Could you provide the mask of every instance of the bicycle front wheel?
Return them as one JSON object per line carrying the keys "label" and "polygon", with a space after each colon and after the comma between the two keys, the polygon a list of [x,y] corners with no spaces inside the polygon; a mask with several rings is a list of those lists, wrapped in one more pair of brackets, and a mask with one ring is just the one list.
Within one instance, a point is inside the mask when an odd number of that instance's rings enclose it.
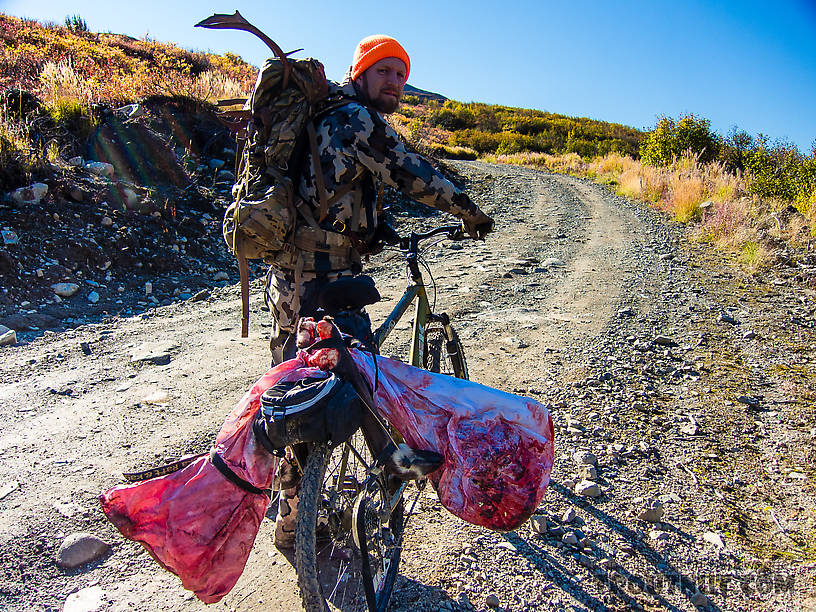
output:
{"label": "bicycle front wheel", "polygon": [[438,323],[430,323],[425,330],[425,340],[423,354],[423,360],[424,368],[432,372],[445,374],[463,379],[469,378],[463,347],[455,330],[449,324],[447,327]]}
{"label": "bicycle front wheel", "polygon": [[[354,503],[364,486],[369,467],[373,463],[362,434],[359,430],[348,442],[333,449],[327,444],[315,445],[309,452],[300,486],[295,544],[295,559],[301,598],[306,612],[323,612],[327,610],[366,610],[367,606],[359,551],[353,542],[352,527]],[[350,450],[352,446],[360,457]]]}
{"label": "bicycle front wheel", "polygon": [[365,490],[359,495],[355,504],[353,518],[355,539],[361,554],[361,573],[369,612],[384,612],[387,608],[398,572],[404,526],[404,504],[401,496],[392,510],[391,498],[381,480],[379,479],[370,483]]}

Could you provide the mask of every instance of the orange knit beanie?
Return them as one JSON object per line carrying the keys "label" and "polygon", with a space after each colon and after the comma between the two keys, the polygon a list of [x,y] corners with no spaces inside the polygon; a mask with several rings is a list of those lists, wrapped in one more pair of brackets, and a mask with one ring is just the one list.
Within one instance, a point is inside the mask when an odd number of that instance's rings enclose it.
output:
{"label": "orange knit beanie", "polygon": [[410,60],[408,54],[400,44],[394,38],[384,35],[374,35],[365,38],[359,42],[355,50],[352,67],[352,79],[357,79],[360,75],[377,62],[385,58],[392,57],[398,58],[404,62],[406,67],[406,82],[410,71]]}

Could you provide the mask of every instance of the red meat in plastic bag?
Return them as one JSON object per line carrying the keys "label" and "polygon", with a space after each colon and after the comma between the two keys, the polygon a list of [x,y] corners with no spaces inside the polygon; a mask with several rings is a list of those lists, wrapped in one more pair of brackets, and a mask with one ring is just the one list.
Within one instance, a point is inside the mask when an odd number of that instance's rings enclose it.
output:
{"label": "red meat in plastic bag", "polygon": [[[206,456],[177,472],[142,482],[114,487],[99,496],[104,513],[126,538],[140,542],[164,568],[179,576],[185,588],[192,591],[205,603],[217,602],[234,586],[243,570],[269,502],[267,495],[247,492],[229,481],[212,465]],[[250,424],[258,409],[262,393],[277,381],[317,374],[298,359],[280,364],[262,376],[238,403],[225,422],[216,439],[216,450],[233,472],[260,489],[270,489],[279,459],[265,451],[255,440]]]}
{"label": "red meat in plastic bag", "polygon": [[[431,373],[387,358],[377,357],[377,411],[393,425],[412,448],[437,451],[445,457],[443,466],[430,476],[443,505],[455,515],[475,524],[498,530],[510,530],[520,525],[535,511],[548,484],[553,461],[553,429],[547,409],[541,404],[468,381]],[[217,602],[233,587],[242,572],[269,501],[264,494],[249,493],[228,481],[205,457],[174,473],[135,484],[114,487],[99,496],[104,512],[125,537],[140,542],[161,565],[181,578],[182,584],[206,603]],[[319,375],[316,367],[329,368],[338,364],[339,354],[336,348],[322,348],[310,354],[301,350],[296,359],[280,364],[262,376],[237,404],[216,438],[216,450],[233,472],[259,489],[270,488],[279,460],[256,443],[251,425],[263,392],[277,382]],[[304,345],[333,336],[331,324],[310,322],[301,329]],[[375,366],[371,355],[352,349],[351,356],[370,385],[375,380]]]}
{"label": "red meat in plastic bag", "polygon": [[[517,528],[535,512],[548,485],[553,462],[553,425],[547,407],[531,399],[513,395],[473,382],[428,372],[388,358],[377,357],[378,372],[377,409],[399,433],[411,448],[436,451],[445,457],[442,467],[430,475],[442,505],[453,514],[469,522],[495,530],[507,531]],[[352,350],[355,361],[370,383],[374,381],[374,365],[370,355]]]}

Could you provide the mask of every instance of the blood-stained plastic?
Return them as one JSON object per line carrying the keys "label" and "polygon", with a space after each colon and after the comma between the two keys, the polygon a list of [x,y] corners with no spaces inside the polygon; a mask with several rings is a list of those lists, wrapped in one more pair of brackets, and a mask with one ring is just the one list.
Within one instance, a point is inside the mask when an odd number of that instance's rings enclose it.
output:
{"label": "blood-stained plastic", "polygon": [[[505,531],[517,528],[535,512],[548,485],[553,462],[553,424],[547,408],[534,400],[517,396],[475,383],[425,371],[378,355],[378,388],[375,395],[378,410],[402,436],[411,448],[438,452],[444,456],[444,464],[430,476],[443,506],[453,514],[471,523],[495,530]],[[353,351],[353,357],[370,382],[374,381],[374,367],[371,355]]]}
{"label": "blood-stained plastic", "polygon": [[[370,386],[378,382],[374,396],[377,411],[396,429],[411,448],[438,452],[444,456],[444,464],[429,476],[444,507],[466,521],[495,530],[511,530],[522,524],[537,508],[548,484],[553,461],[553,426],[547,408],[532,399],[516,396],[471,382],[428,372],[388,358],[373,355],[351,348],[351,357]],[[181,578],[182,584],[206,603],[218,602],[235,584],[243,570],[269,502],[265,493],[250,493],[225,478],[205,456],[177,472],[135,484],[116,486],[100,495],[103,511],[125,537],[140,542],[161,565]],[[264,374],[236,405],[216,438],[215,449],[234,473],[259,489],[270,489],[279,459],[265,451],[252,435],[252,423],[263,392],[277,382],[317,376],[326,369],[336,367],[342,357],[338,349],[326,347],[310,353],[301,350],[296,358],[279,365]],[[337,329],[322,322],[302,325],[298,337],[300,345],[335,336]]]}
{"label": "blood-stained plastic", "polygon": [[[213,466],[208,457],[203,457],[179,471],[139,483],[114,487],[99,496],[104,513],[126,538],[140,542],[164,568],[179,576],[185,588],[192,591],[205,603],[215,603],[231,590],[242,572],[270,500],[265,494],[250,493],[230,482]],[[257,444],[252,431],[252,420],[258,410],[262,393],[276,382],[320,375],[320,371],[307,366],[302,360],[291,360],[276,366],[261,377],[238,403],[225,422],[216,438],[215,449],[234,473],[259,489],[271,488],[279,459]]]}
{"label": "blood-stained plastic", "polygon": [[[463,520],[495,530],[507,531],[517,528],[535,512],[548,485],[553,462],[553,425],[548,409],[534,400],[510,394],[472,382],[430,372],[378,355],[375,367],[373,355],[352,349],[351,356],[371,387],[377,379],[375,398],[377,411],[393,426],[413,449],[436,451],[444,456],[444,463],[430,478],[444,507]],[[335,332],[327,321],[313,322],[304,319],[299,330],[299,345],[307,345],[315,341],[330,338]],[[338,364],[337,349],[324,348],[304,357],[311,365]]]}

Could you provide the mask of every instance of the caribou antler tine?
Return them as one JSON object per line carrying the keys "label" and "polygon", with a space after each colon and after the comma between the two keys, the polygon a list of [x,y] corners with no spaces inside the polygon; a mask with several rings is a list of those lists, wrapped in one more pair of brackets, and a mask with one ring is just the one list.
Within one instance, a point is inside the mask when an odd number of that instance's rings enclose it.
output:
{"label": "caribou antler tine", "polygon": [[288,83],[291,67],[286,54],[284,54],[281,48],[270,38],[240,15],[237,9],[234,14],[214,14],[196,24],[195,27],[200,27],[212,29],[231,29],[247,31],[255,35],[263,41],[281,61],[283,65],[283,69],[282,88],[285,89]]}
{"label": "caribou antler tine", "polygon": [[196,24],[195,27],[200,27],[212,29],[224,29],[233,28],[236,26],[241,26],[250,25],[241,15],[237,9],[234,14],[214,14]]}

